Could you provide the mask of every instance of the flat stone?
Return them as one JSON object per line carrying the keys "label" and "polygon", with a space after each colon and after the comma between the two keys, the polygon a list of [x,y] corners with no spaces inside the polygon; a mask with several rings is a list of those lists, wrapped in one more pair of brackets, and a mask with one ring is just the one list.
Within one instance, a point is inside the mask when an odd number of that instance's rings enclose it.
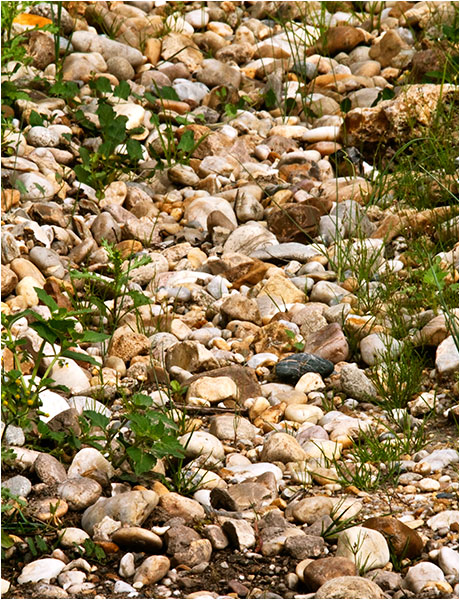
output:
{"label": "flat stone", "polygon": [[370,380],[365,374],[363,370],[352,364],[347,364],[342,367],[340,373],[340,384],[342,391],[353,398],[365,402],[375,397],[377,392],[374,386]]}
{"label": "flat stone", "polygon": [[349,353],[349,345],[340,325],[337,323],[332,323],[308,336],[305,343],[304,351],[330,361],[335,364],[339,362],[347,360]]}
{"label": "flat stone", "polygon": [[282,243],[289,242],[300,242],[309,241],[317,235],[320,215],[320,211],[316,207],[300,204],[286,204],[280,209],[273,210],[268,216],[267,223],[269,230],[276,235],[277,239]]}
{"label": "flat stone", "polygon": [[68,478],[83,477],[88,477],[95,480],[102,485],[106,485],[113,475],[113,469],[111,464],[99,451],[94,448],[82,448],[74,457],[71,464],[68,469],[67,474]]}
{"label": "flat stone", "polygon": [[240,226],[235,231],[231,233],[224,245],[223,249],[224,255],[231,252],[244,254],[250,257],[256,251],[277,243],[276,237],[259,223],[253,221]]}
{"label": "flat stone", "polygon": [[273,500],[277,497],[276,486],[276,481],[272,473],[268,473],[261,477],[267,479],[269,475],[271,479],[271,485],[254,482],[247,482],[231,485],[226,489],[214,488],[211,492],[210,500],[213,507],[233,511],[243,511],[252,507],[257,508],[271,504]]}
{"label": "flat stone", "polygon": [[236,415],[216,415],[211,418],[209,428],[210,433],[221,440],[253,440],[256,434],[256,429],[246,418]]}
{"label": "flat stone", "polygon": [[253,547],[256,542],[255,534],[253,528],[247,521],[239,519],[225,519],[222,525],[224,532],[232,544],[240,550]]}
{"label": "flat stone", "polygon": [[186,522],[192,521],[195,519],[205,519],[205,512],[200,503],[193,499],[181,495],[174,492],[171,492],[160,496],[159,505],[171,518],[178,517],[184,518]]}
{"label": "flat stone", "polygon": [[136,552],[144,552],[148,554],[156,553],[162,549],[163,543],[160,537],[151,531],[138,527],[123,527],[112,534],[112,541],[120,547],[121,549]]}
{"label": "flat stone", "polygon": [[302,523],[311,524],[324,515],[330,515],[333,508],[333,499],[323,496],[316,496],[314,497],[306,498],[295,504],[292,509],[292,516],[298,521]]}
{"label": "flat stone", "polygon": [[219,439],[213,435],[204,431],[195,431],[190,434],[186,434],[179,437],[178,440],[184,448],[186,457],[190,458],[194,458],[202,456],[207,458],[207,462],[213,462],[217,463],[224,459],[225,454],[223,446]]}
{"label": "flat stone", "polygon": [[66,566],[64,562],[60,560],[51,558],[46,558],[31,562],[24,567],[17,580],[19,585],[41,581],[50,582],[50,580],[56,578]]}
{"label": "flat stone", "polygon": [[318,373],[323,377],[328,377],[334,371],[334,364],[330,361],[315,355],[307,353],[298,353],[292,355],[289,357],[280,361],[275,367],[275,374],[281,379],[287,381],[298,381],[303,374],[310,372]]}

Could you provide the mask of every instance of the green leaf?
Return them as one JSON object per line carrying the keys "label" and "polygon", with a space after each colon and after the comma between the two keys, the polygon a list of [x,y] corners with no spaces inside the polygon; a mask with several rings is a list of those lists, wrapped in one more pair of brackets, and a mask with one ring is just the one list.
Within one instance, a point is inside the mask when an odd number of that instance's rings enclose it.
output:
{"label": "green leaf", "polygon": [[194,138],[193,131],[191,130],[187,130],[182,136],[178,145],[178,147],[177,145],[178,150],[182,150],[187,153],[191,152],[193,149],[195,144],[194,142]]}
{"label": "green leaf", "polygon": [[11,536],[2,530],[1,533],[1,546],[3,549],[7,549],[12,547],[15,543],[11,537]]}
{"label": "green leaf", "polygon": [[162,86],[164,87],[160,88],[159,93],[160,98],[169,100],[180,101],[180,99],[175,89],[169,86]]}
{"label": "green leaf", "polygon": [[130,85],[126,82],[128,81],[122,81],[113,89],[113,94],[118,97],[125,100],[130,96],[131,90]]}
{"label": "green leaf", "polygon": [[32,126],[43,126],[44,119],[43,118],[40,114],[33,110],[30,112],[29,123]]}
{"label": "green leaf", "polygon": [[52,313],[57,312],[59,308],[57,304],[52,297],[47,294],[42,288],[34,287],[35,292],[36,292],[38,297],[42,302],[42,303],[48,307]]}
{"label": "green leaf", "polygon": [[51,344],[53,344],[57,341],[58,337],[55,332],[53,332],[47,324],[42,323],[38,322],[30,323],[30,327],[36,331],[42,339]]}
{"label": "green leaf", "polygon": [[136,406],[139,407],[149,407],[152,405],[153,399],[149,396],[145,394],[138,392],[140,393],[135,393],[131,398],[132,403]]}
{"label": "green leaf", "polygon": [[62,357],[80,361],[86,362],[95,366],[100,366],[100,363],[93,357],[89,355],[82,353],[70,350],[65,350],[60,353]]}
{"label": "green leaf", "polygon": [[286,334],[288,338],[293,339],[295,339],[295,333],[290,329],[286,328],[285,331]]}
{"label": "green leaf", "polygon": [[90,81],[89,85],[91,89],[95,89],[97,91],[101,93],[111,93],[112,91],[112,87],[110,82],[108,78],[104,77],[98,77],[97,79]]}
{"label": "green leaf", "polygon": [[90,420],[92,425],[99,427],[104,430],[108,427],[110,420],[107,416],[99,412],[92,410],[84,410],[83,414]]}
{"label": "green leaf", "polygon": [[110,335],[99,332],[92,331],[86,330],[88,331],[85,331],[80,339],[81,342],[101,342],[106,340],[110,338]]}
{"label": "green leaf", "polygon": [[275,108],[277,104],[278,103],[276,95],[273,89],[271,88],[266,92],[265,97],[265,104],[268,110]]}
{"label": "green leaf", "polygon": [[350,98],[346,97],[347,98],[344,98],[340,104],[340,108],[342,112],[346,113],[350,111],[351,107],[351,102]]}
{"label": "green leaf", "polygon": [[148,305],[152,304],[152,300],[144,294],[143,293],[136,290],[130,290],[127,295],[132,298],[134,303],[133,308],[136,308],[141,306]]}
{"label": "green leaf", "polygon": [[126,147],[129,158],[133,161],[137,161],[143,159],[142,147],[139,141],[129,138],[126,143]]}
{"label": "green leaf", "polygon": [[131,461],[134,471],[136,475],[140,475],[146,472],[150,471],[155,464],[157,459],[155,457],[139,448],[137,448],[130,446],[132,447],[127,448],[127,454]]}

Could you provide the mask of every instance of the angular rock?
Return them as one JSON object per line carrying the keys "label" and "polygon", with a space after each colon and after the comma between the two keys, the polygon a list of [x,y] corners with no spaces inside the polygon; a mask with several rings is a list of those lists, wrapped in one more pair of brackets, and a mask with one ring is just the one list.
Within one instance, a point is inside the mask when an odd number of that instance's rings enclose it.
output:
{"label": "angular rock", "polygon": [[347,360],[349,353],[349,348],[347,340],[343,333],[341,326],[337,323],[332,323],[319,330],[307,337],[305,342],[304,351],[330,361],[335,364],[339,362]]}
{"label": "angular rock", "polygon": [[192,340],[178,343],[167,349],[165,361],[166,367],[169,372],[172,367],[180,367],[192,373],[197,372],[215,369],[219,366],[218,362],[214,355],[200,343]]}
{"label": "angular rock", "polygon": [[255,534],[253,528],[247,521],[240,519],[225,519],[222,525],[224,533],[225,533],[232,544],[240,550],[253,547],[256,542]]}
{"label": "angular rock", "polygon": [[320,215],[320,211],[315,207],[302,204],[286,204],[280,209],[273,210],[268,216],[267,221],[268,229],[275,234],[279,242],[297,242],[301,243],[310,240],[318,235],[318,228]]}

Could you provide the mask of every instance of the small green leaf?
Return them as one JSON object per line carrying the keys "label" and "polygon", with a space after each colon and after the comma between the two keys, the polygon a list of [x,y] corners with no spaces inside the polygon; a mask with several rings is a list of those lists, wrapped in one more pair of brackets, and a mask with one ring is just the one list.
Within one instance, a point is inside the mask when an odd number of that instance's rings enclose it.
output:
{"label": "small green leaf", "polygon": [[273,89],[271,88],[266,92],[265,97],[265,103],[266,107],[270,110],[276,107],[277,103],[278,103],[276,95]]}
{"label": "small green leaf", "polygon": [[93,357],[89,355],[82,353],[70,350],[65,350],[60,353],[61,357],[72,359],[78,361],[82,361],[91,364],[95,366],[100,366],[100,363]]}
{"label": "small green leaf", "polygon": [[91,410],[84,410],[83,414],[90,420],[92,425],[99,427],[104,430],[108,427],[110,420],[107,416],[99,412]]}
{"label": "small green leaf", "polygon": [[125,100],[130,96],[131,90],[130,85],[126,82],[128,81],[122,81],[113,89],[113,94],[118,97]]}
{"label": "small green leaf", "polygon": [[160,88],[159,93],[160,98],[170,100],[176,101],[180,101],[180,99],[175,89],[169,86],[162,86],[164,87]]}
{"label": "small green leaf", "polygon": [[132,446],[127,448],[127,454],[131,461],[134,471],[136,475],[140,475],[146,472],[150,471],[155,464],[157,459],[153,456],[142,450],[138,448]]}
{"label": "small green leaf", "polygon": [[42,288],[34,287],[35,292],[36,292],[39,299],[40,300],[41,300],[43,304],[49,308],[52,313],[57,312],[59,307],[52,297],[47,294]]}
{"label": "small green leaf", "polygon": [[7,549],[12,547],[15,543],[11,537],[11,536],[2,530],[1,533],[1,546],[3,549]]}
{"label": "small green leaf", "polygon": [[347,98],[344,98],[340,104],[340,108],[342,112],[347,113],[350,111],[351,107],[351,102],[350,98],[346,97]]}
{"label": "small green leaf", "polygon": [[99,332],[92,331],[86,330],[83,334],[80,340],[82,342],[101,342],[106,340],[110,338],[110,335]]}
{"label": "small green leaf", "polygon": [[195,144],[194,142],[194,138],[193,131],[191,130],[187,130],[182,136],[178,145],[178,147],[177,145],[178,150],[182,150],[187,153],[191,152],[193,149]]}
{"label": "small green leaf", "polygon": [[97,79],[93,80],[89,83],[90,87],[101,93],[111,93],[112,91],[112,87],[108,78],[104,77],[98,77]]}
{"label": "small green leaf", "polygon": [[142,160],[143,156],[142,150],[142,146],[139,141],[129,138],[126,143],[126,147],[129,158],[133,161],[137,161]]}
{"label": "small green leaf", "polygon": [[33,110],[30,112],[29,123],[32,126],[43,126],[44,119],[43,118],[40,114]]}

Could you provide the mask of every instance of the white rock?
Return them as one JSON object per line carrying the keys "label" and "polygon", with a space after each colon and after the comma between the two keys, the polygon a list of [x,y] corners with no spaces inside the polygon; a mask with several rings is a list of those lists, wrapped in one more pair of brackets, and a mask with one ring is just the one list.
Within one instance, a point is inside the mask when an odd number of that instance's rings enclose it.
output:
{"label": "white rock", "polygon": [[229,377],[208,377],[204,376],[191,383],[187,391],[187,401],[192,397],[202,398],[212,403],[219,402],[230,398],[237,399],[239,396],[239,391],[235,382]]}
{"label": "white rock", "polygon": [[322,141],[336,141],[340,134],[340,127],[330,126],[324,126],[309,130],[303,135],[302,140],[311,143]]}
{"label": "white rock", "polygon": [[289,404],[285,410],[285,416],[284,414],[286,420],[294,421],[300,423],[309,422],[315,424],[321,419],[324,414],[322,410],[319,407],[305,404]]}
{"label": "white rock", "polygon": [[73,393],[78,393],[89,388],[89,380],[81,367],[72,359],[64,358],[54,365],[50,373],[50,377],[54,379],[55,383],[61,385],[65,385]]}
{"label": "white rock", "polygon": [[305,373],[298,381],[295,387],[295,390],[308,394],[309,392],[321,390],[326,387],[322,378],[318,373]]}
{"label": "white rock", "polygon": [[70,408],[67,400],[58,394],[49,390],[44,390],[39,393],[39,398],[41,402],[40,410],[45,414],[39,416],[40,420],[46,423],[58,414]]}
{"label": "white rock", "polygon": [[190,24],[194,29],[199,29],[205,27],[209,22],[209,16],[207,11],[203,8],[200,9],[192,10],[185,15],[186,22]]}
{"label": "white rock", "polygon": [[359,570],[366,572],[372,569],[382,568],[390,561],[390,555],[388,545],[384,536],[378,531],[359,526],[350,528],[339,534],[337,546],[336,556],[343,556],[353,561]]}
{"label": "white rock", "polygon": [[19,189],[21,196],[21,200],[41,201],[51,199],[59,190],[57,184],[54,184],[43,175],[35,173],[25,173],[12,176],[12,182]]}
{"label": "white rock", "polygon": [[449,336],[441,342],[437,348],[436,353],[435,363],[437,371],[441,374],[444,375],[458,371],[459,367],[459,352],[455,343],[453,336]]}
{"label": "white rock", "polygon": [[73,548],[75,544],[79,545],[83,544],[86,539],[89,539],[89,535],[83,530],[78,528],[72,527],[68,527],[59,532],[60,538],[60,544],[65,547]]}
{"label": "white rock", "polygon": [[439,552],[437,559],[439,567],[441,568],[443,572],[446,577],[451,577],[458,581],[459,573],[459,563],[460,561],[459,552],[447,547],[443,547]]}
{"label": "white rock", "polygon": [[185,453],[188,458],[195,458],[199,456],[203,456],[206,457],[206,462],[212,464],[224,460],[225,454],[222,444],[218,438],[211,434],[203,431],[195,431],[190,434],[186,434],[178,438],[179,441],[185,449]]}
{"label": "white rock", "polygon": [[459,523],[459,515],[458,511],[452,510],[447,510],[439,513],[428,519],[427,523],[430,528],[435,531],[446,528],[449,529],[451,524]]}
{"label": "white rock", "polygon": [[389,355],[393,359],[397,358],[401,349],[401,343],[388,335],[376,334],[370,334],[362,339],[360,343],[360,349],[362,358],[366,364],[372,366],[379,362],[384,361]]}
{"label": "white rock", "polygon": [[235,480],[238,484],[251,478],[256,477],[264,473],[269,472],[273,473],[277,481],[281,481],[283,474],[282,470],[277,466],[270,463],[261,462],[248,465],[228,465],[224,468],[233,474]]}
{"label": "white rock", "polygon": [[422,591],[426,587],[430,587],[436,582],[445,582],[444,574],[441,568],[429,562],[421,562],[416,565],[409,568],[403,583],[404,587],[408,589],[416,594]]}
{"label": "white rock", "polygon": [[134,556],[131,552],[127,552],[120,560],[119,568],[118,572],[121,577],[125,578],[129,578],[133,576],[136,570],[135,565]]}
{"label": "white rock", "polygon": [[418,487],[421,491],[426,492],[437,491],[441,488],[439,481],[436,480],[431,478],[424,478],[422,479],[416,483],[416,487]]}
{"label": "white rock", "polygon": [[110,480],[114,473],[111,463],[95,448],[83,448],[75,455],[70,466],[67,474],[68,478],[83,476],[93,479],[104,485]]}
{"label": "white rock", "polygon": [[10,587],[10,582],[2,578],[1,581],[0,590],[0,594],[3,596],[9,591]]}
{"label": "white rock", "polygon": [[279,361],[279,357],[272,353],[261,353],[253,355],[246,363],[248,367],[255,369],[262,366],[271,365],[275,364]]}
{"label": "white rock", "polygon": [[56,578],[66,566],[64,562],[60,560],[51,558],[46,558],[31,562],[24,567],[17,581],[19,585],[31,582],[32,583],[40,581],[50,582],[50,580]]}

